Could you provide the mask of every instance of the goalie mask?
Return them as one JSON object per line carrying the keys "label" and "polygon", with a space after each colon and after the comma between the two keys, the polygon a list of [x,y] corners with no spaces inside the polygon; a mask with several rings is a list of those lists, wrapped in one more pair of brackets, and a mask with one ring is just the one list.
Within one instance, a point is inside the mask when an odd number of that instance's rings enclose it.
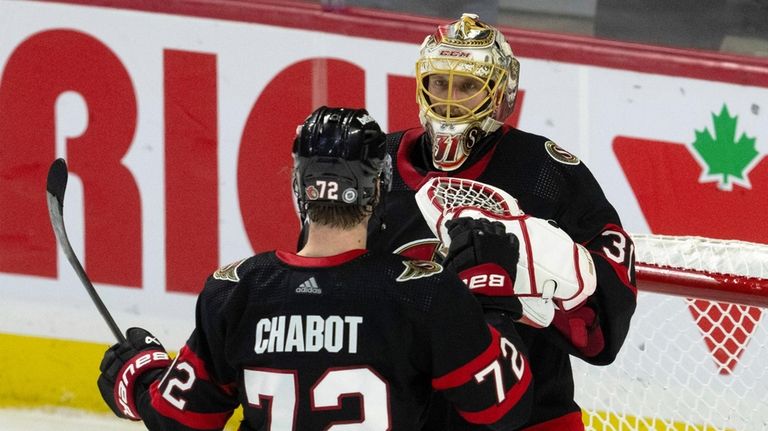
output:
{"label": "goalie mask", "polygon": [[433,163],[436,168],[443,171],[457,170],[466,160],[476,142],[498,129],[513,111],[518,86],[519,64],[505,38],[497,29],[480,21],[477,15],[464,13],[458,21],[439,27],[434,34],[426,37],[420,49],[420,56],[416,64],[417,94],[420,120],[431,142]]}
{"label": "goalie mask", "polygon": [[377,123],[365,109],[330,108],[324,106],[314,111],[298,129],[293,148],[294,168],[294,191],[303,220],[308,204],[315,202],[331,205],[352,205],[363,206],[371,209],[377,203],[378,197],[377,182],[381,177],[381,188],[387,187],[391,177],[391,160],[386,151],[385,136]]}

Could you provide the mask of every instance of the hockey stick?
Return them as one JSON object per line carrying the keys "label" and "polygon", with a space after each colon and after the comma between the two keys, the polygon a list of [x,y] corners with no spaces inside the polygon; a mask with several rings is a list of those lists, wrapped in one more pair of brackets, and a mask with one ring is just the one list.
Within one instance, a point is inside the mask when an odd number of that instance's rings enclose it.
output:
{"label": "hockey stick", "polygon": [[74,270],[80,279],[98,310],[119,343],[125,343],[126,339],[99,296],[72,248],[66,232],[63,217],[63,203],[68,177],[67,165],[63,158],[59,158],[54,161],[49,170],[47,178],[47,201],[51,223],[57,240]]}

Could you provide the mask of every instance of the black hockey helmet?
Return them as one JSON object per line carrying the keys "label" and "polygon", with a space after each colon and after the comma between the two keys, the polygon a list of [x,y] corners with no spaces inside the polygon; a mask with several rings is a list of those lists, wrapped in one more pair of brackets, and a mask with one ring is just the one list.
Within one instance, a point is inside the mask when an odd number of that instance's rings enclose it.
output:
{"label": "black hockey helmet", "polygon": [[298,129],[293,148],[294,166],[294,188],[300,212],[305,213],[307,203],[315,202],[332,205],[354,205],[372,207],[377,203],[377,180],[381,178],[381,189],[385,191],[391,180],[391,160],[386,151],[385,135],[376,122],[365,109],[333,108],[323,106],[314,111]]}

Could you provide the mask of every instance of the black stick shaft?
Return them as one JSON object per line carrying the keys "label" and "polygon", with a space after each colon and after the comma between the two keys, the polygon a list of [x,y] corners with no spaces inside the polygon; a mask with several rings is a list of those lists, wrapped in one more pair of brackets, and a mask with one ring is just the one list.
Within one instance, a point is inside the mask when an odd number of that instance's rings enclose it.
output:
{"label": "black stick shaft", "polygon": [[51,223],[58,242],[72,267],[75,271],[99,312],[118,342],[122,343],[126,341],[122,332],[99,296],[71,246],[67,235],[63,218],[63,202],[66,189],[68,174],[66,164],[63,159],[57,159],[50,167],[47,180],[47,201]]}

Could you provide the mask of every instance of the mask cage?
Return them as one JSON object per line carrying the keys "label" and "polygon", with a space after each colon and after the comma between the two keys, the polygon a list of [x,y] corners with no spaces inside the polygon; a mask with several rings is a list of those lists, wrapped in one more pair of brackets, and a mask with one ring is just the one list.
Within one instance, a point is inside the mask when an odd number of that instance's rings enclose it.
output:
{"label": "mask cage", "polygon": [[[428,117],[441,121],[460,122],[470,122],[481,121],[495,111],[502,99],[507,78],[507,69],[491,63],[453,59],[426,57],[416,62],[418,95],[417,100]],[[471,95],[458,99],[452,99],[454,80],[457,76],[477,80],[479,84],[479,89]],[[429,91],[429,76],[438,75],[445,75],[448,82],[447,97],[441,97],[434,93]],[[467,107],[463,104],[468,102],[484,90],[488,94],[478,102],[475,107]]]}

